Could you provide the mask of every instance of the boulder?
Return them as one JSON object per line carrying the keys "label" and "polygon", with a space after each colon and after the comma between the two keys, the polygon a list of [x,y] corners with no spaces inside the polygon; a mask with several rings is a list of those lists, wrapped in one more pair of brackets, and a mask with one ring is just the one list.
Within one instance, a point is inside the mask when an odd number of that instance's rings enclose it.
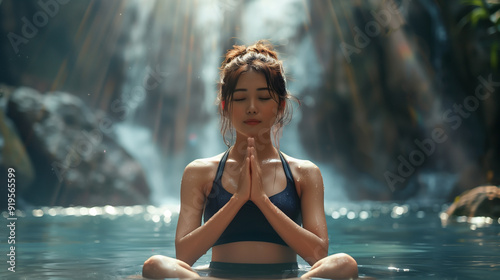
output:
{"label": "boulder", "polygon": [[[5,114],[7,95],[4,93],[10,90],[4,86],[0,86],[0,182],[7,183],[10,179],[9,189],[14,189],[15,191],[14,195],[24,192],[31,184],[34,178],[34,169],[26,150],[13,123]],[[0,190],[1,197],[7,198],[7,187],[2,187]],[[0,204],[3,206],[7,199]],[[8,178],[9,174],[11,174],[11,178]]]}
{"label": "boulder", "polygon": [[7,111],[7,117],[11,119],[17,129],[35,170],[34,182],[18,194],[27,202],[34,205],[55,205],[64,206],[77,205],[88,206],[109,204],[114,205],[129,205],[149,203],[149,188],[142,167],[119,145],[113,140],[111,128],[111,118],[101,118],[99,114],[92,111],[77,97],[65,92],[50,92],[42,94],[32,88],[20,87],[8,92]]}

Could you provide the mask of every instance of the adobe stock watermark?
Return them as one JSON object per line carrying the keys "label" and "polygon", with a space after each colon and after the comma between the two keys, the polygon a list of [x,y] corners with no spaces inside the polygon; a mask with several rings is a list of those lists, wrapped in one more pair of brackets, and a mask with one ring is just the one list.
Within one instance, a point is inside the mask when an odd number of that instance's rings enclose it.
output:
{"label": "adobe stock watermark", "polygon": [[[78,138],[70,147],[66,147],[67,151],[66,156],[63,161],[54,161],[51,165],[59,181],[62,182],[66,173],[72,168],[76,168],[81,163],[82,159],[88,159],[95,152],[102,141],[104,134],[110,134],[115,121],[107,115],[98,121],[98,127],[90,131],[82,130]],[[111,102],[111,109],[112,113],[117,113],[121,114],[118,120],[122,122],[136,105],[138,103],[145,99],[147,92],[156,89],[165,79],[169,74],[166,72],[161,72],[157,64],[155,70],[148,66],[146,68],[146,74],[142,81],[142,85],[137,85],[127,94],[122,97]]]}
{"label": "adobe stock watermark", "polygon": [[28,44],[30,39],[34,38],[38,33],[40,28],[45,27],[48,23],[50,18],[54,17],[59,13],[60,9],[60,5],[65,5],[71,1],[69,0],[39,0],[37,3],[40,8],[41,9],[34,13],[31,20],[24,16],[20,19],[23,23],[21,30],[20,35],[13,32],[8,32],[7,36],[12,47],[15,53],[18,54],[19,52],[19,46],[22,44]]}
{"label": "adobe stock watermark", "polygon": [[7,175],[8,179],[6,183],[8,193],[7,194],[7,204],[8,206],[7,211],[8,215],[6,219],[7,219],[7,223],[6,227],[10,230],[7,238],[7,242],[10,246],[8,247],[7,260],[8,267],[7,270],[11,272],[16,272],[16,224],[17,220],[16,213],[16,170],[10,166],[7,171]]}
{"label": "adobe stock watermark", "polygon": [[[434,128],[431,133],[430,137],[421,140],[416,138],[414,142],[417,148],[411,151],[407,157],[400,155],[397,158],[399,162],[397,172],[385,171],[384,177],[391,191],[395,191],[395,184],[402,183],[414,173],[417,167],[421,166],[425,161],[429,157],[436,151],[436,146],[447,141],[448,137],[445,130],[441,128]],[[450,125],[451,129],[456,130],[462,125],[464,119],[468,118],[480,107],[480,101],[486,100],[494,92],[496,87],[500,86],[500,81],[493,81],[491,73],[487,79],[481,76],[478,77],[479,83],[475,90],[474,95],[470,95],[465,98],[461,104],[453,104],[452,108],[443,112],[442,117],[443,122]]]}
{"label": "adobe stock watermark", "polygon": [[[405,22],[398,19],[401,19],[400,14],[401,14],[402,6],[398,6],[392,1],[386,4],[389,0],[384,0],[383,4],[384,8],[377,11],[371,10],[370,12],[374,19],[366,23],[362,31],[358,26],[353,27],[354,37],[353,36],[354,46],[344,42],[340,42],[340,47],[344,56],[349,63],[351,63],[351,57],[354,53],[358,54],[371,43],[371,39],[380,35],[386,36],[399,29],[403,26]],[[411,0],[406,1],[410,2]]]}

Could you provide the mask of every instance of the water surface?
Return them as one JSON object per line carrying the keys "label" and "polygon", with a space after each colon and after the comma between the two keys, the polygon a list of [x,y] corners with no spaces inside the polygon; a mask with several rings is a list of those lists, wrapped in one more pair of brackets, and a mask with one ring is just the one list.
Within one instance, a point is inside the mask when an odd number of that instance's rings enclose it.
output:
{"label": "water surface", "polygon": [[[381,279],[499,279],[500,275],[500,226],[498,220],[480,219],[470,222],[453,223],[443,228],[439,215],[444,206],[438,205],[423,208],[415,205],[403,205],[391,203],[360,203],[356,204],[329,204],[326,208],[330,240],[329,253],[344,252],[350,254],[358,261],[360,276]],[[17,213],[16,234],[16,273],[8,272],[6,263],[8,247],[4,238],[2,238],[2,260],[0,279],[124,279],[140,275],[143,261],[153,254],[174,255],[174,238],[177,221],[177,207],[155,207],[151,206],[117,207],[108,206],[91,208],[41,208]],[[195,266],[206,265],[210,260],[210,251],[199,259]],[[304,272],[310,267],[299,257],[299,265]],[[7,226],[2,226],[0,232],[2,237],[9,234]],[[3,221],[7,223],[4,212]]]}

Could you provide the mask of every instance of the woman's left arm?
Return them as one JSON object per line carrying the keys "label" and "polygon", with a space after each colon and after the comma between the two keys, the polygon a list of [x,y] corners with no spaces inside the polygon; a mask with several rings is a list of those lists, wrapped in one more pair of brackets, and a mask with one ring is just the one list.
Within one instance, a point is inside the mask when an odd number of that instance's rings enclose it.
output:
{"label": "woman's left arm", "polygon": [[269,200],[263,191],[258,198],[252,199],[262,212],[275,230],[286,243],[306,261],[311,265],[328,255],[328,246],[329,242],[324,207],[324,191],[323,180],[319,168],[310,161],[300,161],[300,168],[296,169],[296,183],[301,191],[301,206],[303,223],[303,227],[299,226]]}

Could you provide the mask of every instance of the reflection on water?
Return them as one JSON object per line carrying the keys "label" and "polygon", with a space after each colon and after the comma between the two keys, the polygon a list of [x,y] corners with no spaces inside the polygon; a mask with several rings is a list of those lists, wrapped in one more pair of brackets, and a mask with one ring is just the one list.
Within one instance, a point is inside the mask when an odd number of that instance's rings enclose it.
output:
{"label": "reflection on water", "polygon": [[[361,275],[384,279],[457,279],[494,279],[500,276],[500,220],[486,219],[467,219],[459,218],[444,228],[441,223],[440,214],[446,205],[436,205],[424,208],[414,205],[370,202],[353,204],[327,204],[326,210],[330,239],[329,253],[344,252],[349,253],[357,259]],[[18,213],[16,233],[16,274],[4,270],[0,271],[0,279],[75,279],[120,279],[140,275],[143,261],[153,254],[175,255],[174,243],[175,229],[178,217],[178,205],[167,206],[87,207],[52,208],[46,207]],[[203,266],[210,262],[210,251],[194,265]],[[310,267],[299,257],[299,264],[304,271]],[[5,227],[1,227],[0,233],[3,237],[7,234]]]}

